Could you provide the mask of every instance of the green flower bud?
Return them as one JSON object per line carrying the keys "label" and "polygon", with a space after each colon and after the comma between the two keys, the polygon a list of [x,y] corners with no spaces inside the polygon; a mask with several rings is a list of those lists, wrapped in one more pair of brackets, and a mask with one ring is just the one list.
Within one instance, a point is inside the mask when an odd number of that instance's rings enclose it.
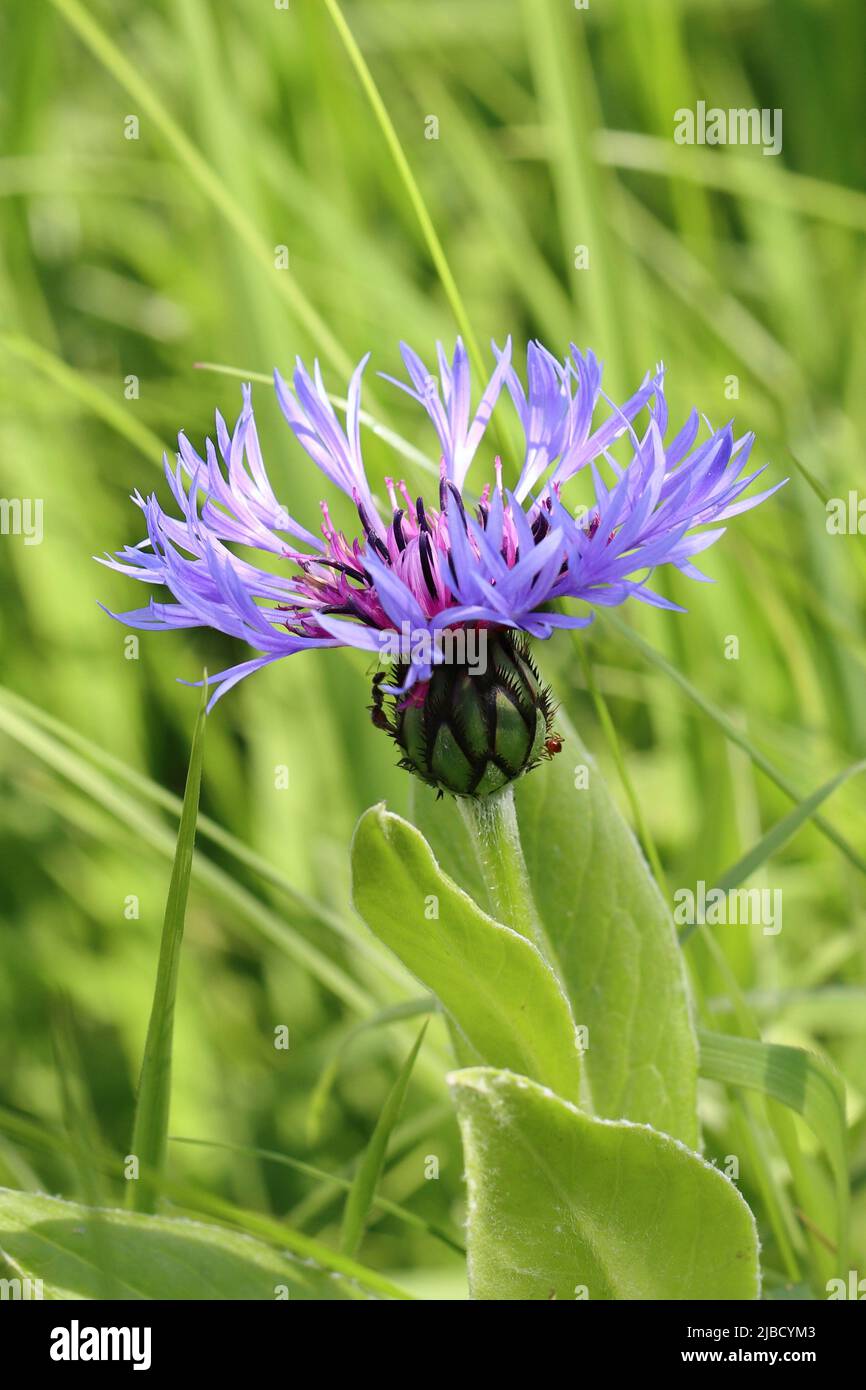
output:
{"label": "green flower bud", "polygon": [[[552,727],[553,708],[549,689],[543,686],[524,637],[508,629],[483,629],[485,660],[474,665],[446,663],[434,667],[431,679],[401,696],[390,696],[388,711],[380,687],[384,674],[374,679],[372,712],[374,723],[392,736],[403,753],[399,765],[442,793],[481,798],[498,791],[559,750],[560,742]],[[408,667],[398,663],[388,683],[399,687],[405,680]]]}

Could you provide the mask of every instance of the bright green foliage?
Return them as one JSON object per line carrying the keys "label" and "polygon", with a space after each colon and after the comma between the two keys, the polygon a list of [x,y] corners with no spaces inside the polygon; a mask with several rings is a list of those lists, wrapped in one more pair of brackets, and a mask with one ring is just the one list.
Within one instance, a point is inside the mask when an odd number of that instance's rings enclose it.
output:
{"label": "bright green foliage", "polygon": [[[179,682],[239,660],[238,644],[199,632],[131,636],[96,609],[131,604],[128,580],[98,570],[90,557],[143,534],[130,492],[166,488],[160,465],[181,427],[200,450],[217,406],[232,424],[248,379],[274,491],[313,530],[326,483],[287,436],[269,385],[272,368],[317,355],[334,392],[370,347],[361,430],[375,491],[395,471],[415,495],[436,496],[439,454],[412,407],[372,371],[400,372],[398,339],[424,349],[460,330],[489,358],[489,339],[592,347],[605,362],[605,386],[622,398],[662,359],[673,423],[697,403],[714,423],[755,431],[754,465],[792,480],[770,507],[741,518],[701,563],[713,585],[668,575],[662,588],[687,614],[631,606],[533,650],[556,695],[563,753],[515,784],[524,853],[575,1022],[590,1029],[575,1100],[617,1120],[620,1111],[686,1137],[694,1121],[694,1049],[657,893],[635,867],[604,885],[608,902],[627,901],[621,953],[589,874],[605,842],[574,837],[566,796],[578,762],[569,722],[591,752],[590,785],[572,799],[610,827],[602,795],[640,824],[622,789],[576,644],[587,653],[669,887],[723,882],[730,868],[784,894],[784,930],[775,937],[748,926],[695,931],[682,946],[697,1021],[713,1035],[742,1028],[729,985],[736,983],[764,1038],[829,1063],[844,1079],[849,1107],[797,1062],[786,1081],[764,1055],[706,1056],[700,1127],[707,1157],[740,1156],[740,1188],[759,1221],[766,1288],[825,1297],[823,1265],[835,1264],[841,1165],[854,1177],[848,1222],[851,1262],[866,1248],[866,973],[862,936],[866,818],[861,779],[836,780],[866,749],[863,464],[866,429],[862,143],[838,134],[862,129],[863,4],[617,3],[580,10],[558,0],[347,0],[341,5],[57,0],[11,7],[0,41],[0,495],[44,499],[44,544],[1,535],[0,717],[0,876],[4,891],[0,983],[0,1183],[90,1201],[86,1154],[72,1162],[69,1136],[49,1152],[8,1117],[63,1129],[62,1093],[75,1089],[115,1158],[128,1152],[197,695]],[[326,1064],[354,1027],[418,996],[409,970],[351,914],[348,842],[359,815],[382,801],[420,826],[444,872],[490,913],[473,846],[449,806],[402,772],[368,712],[368,658],[326,651],[261,672],[229,694],[211,718],[173,1034],[172,1131],[234,1148],[173,1145],[168,1174],[189,1184],[184,1208],[233,1222],[239,1209],[338,1250],[345,1187],[261,1155],[308,1159],[317,1173],[354,1174],[415,1034],[412,1019],[352,1035],[307,1143],[308,1104]],[[449,1230],[463,1198],[463,1154],[442,1079],[452,1061],[437,1020],[420,1048],[359,1257],[426,1298],[466,1293],[461,1257],[424,1229],[387,1214],[388,1199]],[[674,145],[672,112],[714,92],[722,104],[784,108],[783,153]],[[496,1064],[531,1076],[549,1067],[552,1042],[488,1018],[483,1032]],[[521,468],[506,400],[493,417],[507,486]],[[59,993],[67,999],[80,1067],[50,1045]],[[563,788],[549,836],[531,820],[545,780]],[[831,534],[826,503],[855,493],[853,527]],[[614,982],[636,1008],[634,1030],[607,1022]],[[128,1193],[117,1162],[104,1172],[105,1204],[121,1207]],[[781,1149],[765,1115],[784,1104],[796,1143]],[[527,951],[539,1000],[560,997]],[[331,494],[335,523],[352,528],[353,506]],[[493,461],[479,453],[468,482],[480,490]],[[575,874],[561,893],[549,865],[553,854]],[[575,507],[589,499],[585,472],[563,498]],[[445,931],[414,907],[418,934]],[[439,1156],[439,1181],[424,1181],[426,1154]],[[289,1028],[289,1051],[273,1048],[275,1026]],[[334,22],[341,12],[364,62]],[[570,951],[565,921],[589,949]],[[566,1044],[556,1003],[550,1030]],[[204,1194],[235,1209],[205,1211]]]}
{"label": "bright green foliage", "polygon": [[682,1145],[648,1127],[594,1119],[523,1077],[480,1067],[451,1075],[466,1155],[471,1292],[480,1299],[750,1299],[759,1296],[758,1236],[751,1212],[729,1179]]}
{"label": "bright green foliage", "polygon": [[580,1060],[573,1021],[562,988],[534,945],[487,915],[439,868],[425,840],[411,824],[379,807],[374,807],[361,818],[353,844],[354,902],[371,929],[439,999],[473,1053],[486,1063],[519,1071],[575,1100],[580,1096]]}
{"label": "bright green foliage", "polygon": [[88,1208],[48,1196],[0,1189],[0,1251],[18,1277],[41,1281],[44,1299],[90,1299],[95,1298],[177,1300],[317,1299],[347,1297],[350,1281],[283,1253],[246,1234],[194,1220]]}

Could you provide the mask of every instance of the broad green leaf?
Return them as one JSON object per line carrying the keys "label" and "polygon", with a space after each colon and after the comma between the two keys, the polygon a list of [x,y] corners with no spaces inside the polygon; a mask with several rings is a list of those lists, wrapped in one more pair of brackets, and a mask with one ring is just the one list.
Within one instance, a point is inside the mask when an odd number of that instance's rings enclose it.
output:
{"label": "broad green leaf", "polygon": [[439,999],[474,1054],[493,1065],[507,1067],[538,1080],[570,1099],[579,1099],[580,1059],[568,1003],[556,978],[534,944],[485,914],[441,869],[419,830],[379,805],[368,810],[358,823],[352,846],[354,904],[371,929]]}
{"label": "broad green leaf", "polygon": [[425,1022],[411,1051],[405,1061],[380,1113],[372,1135],[363,1155],[345,1204],[340,1244],[344,1254],[355,1255],[360,1244],[384,1165],[389,1138],[400,1114],[413,1069],[427,1026]]}
{"label": "broad green leaf", "polygon": [[849,1199],[846,1108],[844,1086],[835,1071],[823,1060],[801,1049],[699,1030],[701,1076],[730,1085],[753,1089],[799,1113],[825,1150],[833,1173],[836,1197],[837,1245],[843,1258],[847,1235]]}
{"label": "broad green leaf", "polygon": [[[683,965],[670,914],[632,834],[619,813],[591,757],[561,713],[556,722],[565,739],[561,754],[515,783],[515,798],[521,841],[535,905],[554,955],[553,965],[569,997],[575,1022],[588,1030],[588,1046],[584,1054],[584,1099],[598,1115],[647,1123],[692,1145],[696,1144],[697,1049],[688,1009]],[[421,787],[415,794],[413,812],[446,868],[468,891],[481,894],[477,852],[455,807],[447,799],[437,802]],[[580,768],[585,769],[589,785],[576,788]]]}
{"label": "broad green leaf", "polygon": [[302,1300],[335,1298],[349,1289],[349,1281],[275,1249],[249,1235],[187,1219],[91,1208],[45,1195],[0,1189],[0,1252],[13,1272],[7,1276],[42,1280],[45,1299],[91,1299],[104,1297],[107,1283],[113,1297],[124,1300],[263,1300],[289,1297]]}
{"label": "broad green leaf", "polygon": [[[174,1015],[186,910],[193,858],[202,769],[208,683],[205,679],[191,750],[177,841],[164,917],[156,979],[136,1102],[132,1149],[142,1168],[153,1174],[161,1171],[166,1155],[170,1101]],[[154,1211],[156,1192],[150,1177],[143,1176],[129,1186],[129,1206],[136,1211]]]}
{"label": "broad green leaf", "polygon": [[[376,1270],[371,1269],[333,1249],[321,1241],[272,1216],[242,1208],[197,1186],[178,1181],[163,1173],[153,1175],[154,1182],[163,1194],[188,1211],[202,1214],[266,1242],[281,1252],[290,1252],[290,1257],[300,1259],[306,1267],[325,1271],[335,1278],[345,1278],[372,1295],[410,1301],[413,1295]],[[107,1176],[116,1178],[123,1165],[120,1157],[104,1146],[93,1149],[85,1147],[78,1136],[65,1133],[43,1123],[0,1108],[0,1128],[26,1146],[91,1162]],[[97,1226],[102,1211],[89,1207]],[[33,1194],[0,1192],[0,1196],[19,1197]],[[127,1215],[117,1211],[118,1220]]]}
{"label": "broad green leaf", "polygon": [[757,1231],[752,1214],[736,1188],[723,1174],[680,1143],[646,1126],[594,1118],[523,1077],[487,1068],[473,1068],[449,1076],[463,1136],[468,1192],[468,1244],[470,1289],[475,1299],[716,1300],[755,1299],[760,1291]]}
{"label": "broad green leaf", "polygon": [[647,1123],[693,1146],[697,1143],[696,1095],[697,1049],[689,1009],[684,968],[670,913],[632,833],[621,816],[592,758],[569,723],[558,715],[557,723],[565,739],[562,752],[550,763],[521,780],[516,791],[518,822],[533,893],[578,1025],[589,1030],[585,1064],[594,1113],[606,1117]]}

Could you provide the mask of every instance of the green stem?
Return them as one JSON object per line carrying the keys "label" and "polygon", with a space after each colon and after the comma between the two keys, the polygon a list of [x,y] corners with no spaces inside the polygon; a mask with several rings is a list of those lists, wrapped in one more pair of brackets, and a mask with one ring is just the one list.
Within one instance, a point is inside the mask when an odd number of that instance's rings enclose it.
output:
{"label": "green stem", "polygon": [[512,785],[508,785],[499,792],[482,799],[458,798],[458,805],[473,842],[493,913],[497,919],[535,944],[549,962],[553,963],[554,955],[537,912],[521,845]]}

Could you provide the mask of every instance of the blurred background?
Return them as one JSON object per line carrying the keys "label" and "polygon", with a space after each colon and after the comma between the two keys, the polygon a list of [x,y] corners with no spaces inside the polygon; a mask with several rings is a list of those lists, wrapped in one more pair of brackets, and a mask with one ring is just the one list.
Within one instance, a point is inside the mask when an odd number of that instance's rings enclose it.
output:
{"label": "blurred background", "polygon": [[[59,1131],[73,1125],[126,1154],[173,844],[198,696],[179,682],[243,659],[236,646],[209,633],[131,634],[99,611],[137,606],[141,590],[91,560],[143,535],[131,490],[167,492],[160,461],[181,427],[199,448],[218,408],[232,422],[249,379],[272,484],[296,516],[315,527],[325,484],[294,443],[261,376],[315,355],[338,396],[356,359],[372,349],[364,406],[423,452],[435,447],[406,401],[372,371],[398,372],[400,338],[427,356],[457,331],[454,308],[410,193],[328,8],[318,0],[5,1],[0,23],[0,496],[42,501],[43,540],[0,535],[0,880],[0,1106]],[[598,711],[609,710],[669,886],[711,883],[800,798],[866,753],[866,551],[860,534],[827,534],[825,502],[863,487],[866,422],[866,120],[862,76],[866,11],[856,0],[610,0],[577,10],[570,0],[346,0],[342,10],[390,118],[486,359],[491,338],[593,348],[606,364],[605,389],[622,397],[663,359],[674,429],[695,404],[713,422],[756,431],[755,461],[792,480],[775,501],[738,521],[702,565],[717,585],[664,580],[685,617],[633,607],[621,615],[656,656],[602,618],[585,643],[599,699],[587,692],[587,667],[565,636],[536,655],[634,821]],[[199,865],[190,906],[178,1008],[172,1133],[211,1142],[171,1147],[173,1173],[329,1240],[339,1225],[342,1189],[250,1151],[273,1151],[349,1176],[418,1024],[348,1030],[419,990],[377,951],[349,907],[348,842],[359,812],[378,799],[405,813],[410,783],[368,715],[369,673],[363,656],[327,651],[274,665],[233,690],[208,722]],[[835,839],[808,823],[753,881],[784,892],[784,930],[730,929],[717,939],[767,1038],[807,1046],[834,1061],[849,1088],[855,1266],[866,1252],[866,817],[862,779],[852,777],[823,808]],[[459,1231],[462,1197],[460,1145],[443,1084],[445,1036],[432,1029],[390,1152],[382,1192],[438,1227]],[[428,1297],[462,1295],[462,1259],[429,1230],[377,1213],[362,1256]],[[674,112],[706,105],[782,109],[783,153],[674,144]],[[706,1149],[720,1159],[759,1144],[782,1191],[790,1174],[761,1115],[708,1084],[703,1096]],[[12,1122],[0,1126],[0,1183],[86,1197],[86,1182],[72,1161],[27,1143]],[[724,972],[695,936],[685,949],[714,1029],[734,1026]],[[366,432],[370,477],[398,471],[420,490],[430,477]],[[759,1216],[768,1268],[785,1274],[762,1188],[745,1173],[740,1185]],[[796,1239],[814,1238],[828,1181],[806,1130],[799,1136],[818,1196]],[[290,1028],[289,1052],[273,1048],[277,1026]],[[426,1156],[439,1158],[439,1181],[425,1181]],[[100,1199],[117,1204],[122,1184],[104,1184]]]}

